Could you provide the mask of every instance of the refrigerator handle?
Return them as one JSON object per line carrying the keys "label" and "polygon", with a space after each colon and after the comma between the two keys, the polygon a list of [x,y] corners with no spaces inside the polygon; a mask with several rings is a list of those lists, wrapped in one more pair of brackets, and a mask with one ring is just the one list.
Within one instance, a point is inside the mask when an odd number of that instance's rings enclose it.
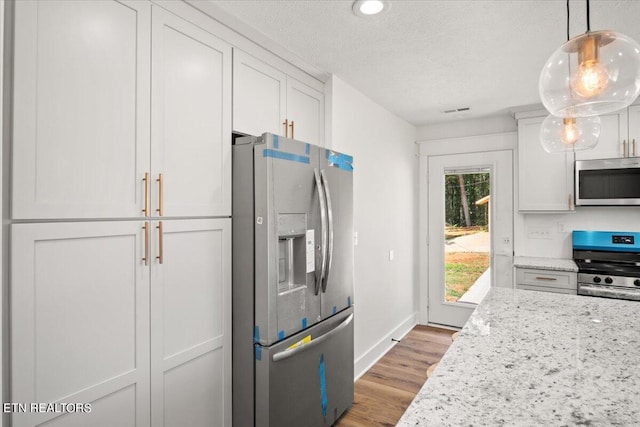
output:
{"label": "refrigerator handle", "polygon": [[324,170],[321,170],[321,174],[322,182],[324,189],[326,199],[326,203],[328,222],[328,242],[327,255],[326,270],[323,278],[322,285],[322,293],[326,292],[327,284],[329,275],[331,268],[331,264],[333,253],[333,244],[334,240],[333,231],[334,230],[333,223],[333,216],[331,198],[328,182],[326,175]]}
{"label": "refrigerator handle", "polygon": [[326,225],[327,221],[326,214],[326,208],[324,191],[319,171],[314,168],[314,174],[320,207],[321,227],[321,244],[322,258],[321,267],[319,273],[316,269],[315,291],[315,295],[318,295],[323,281],[326,268],[327,248],[327,241]]}
{"label": "refrigerator handle", "polygon": [[334,335],[338,333],[343,329],[346,328],[353,319],[353,312],[340,324],[330,331],[319,337],[314,339],[306,344],[302,344],[294,348],[291,348],[274,354],[272,358],[273,362],[277,362],[291,357],[301,352],[309,349],[318,345],[322,342]]}

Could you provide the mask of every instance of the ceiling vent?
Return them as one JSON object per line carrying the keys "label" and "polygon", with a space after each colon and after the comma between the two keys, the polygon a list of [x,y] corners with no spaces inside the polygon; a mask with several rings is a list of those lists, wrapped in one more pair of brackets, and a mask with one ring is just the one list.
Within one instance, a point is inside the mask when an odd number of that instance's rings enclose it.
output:
{"label": "ceiling vent", "polygon": [[470,107],[462,107],[464,108],[460,108],[447,110],[444,111],[445,114],[458,113],[463,113],[468,112],[471,110]]}

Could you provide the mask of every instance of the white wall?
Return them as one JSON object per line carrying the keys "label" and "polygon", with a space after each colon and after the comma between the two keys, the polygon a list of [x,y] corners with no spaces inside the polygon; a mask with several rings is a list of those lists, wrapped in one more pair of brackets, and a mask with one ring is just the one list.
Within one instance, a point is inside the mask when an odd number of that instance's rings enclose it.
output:
{"label": "white wall", "polygon": [[[520,226],[516,228],[515,243],[515,255],[560,258],[572,259],[572,242],[571,231],[576,230],[629,231],[638,231],[640,227],[640,210],[636,207],[576,207],[576,211],[563,214],[519,214],[519,220]],[[529,231],[539,231],[540,227],[549,232],[549,239],[543,239],[529,238]]]}
{"label": "white wall", "polygon": [[[416,156],[415,127],[384,109],[334,75],[327,85],[328,98],[331,102],[332,120],[328,134],[328,144],[331,148],[354,156],[354,229],[358,235],[358,243],[355,249],[355,289],[354,293],[355,319],[355,373],[357,378],[393,345],[391,338],[399,339],[416,323],[418,262],[417,255],[417,178],[418,160]],[[389,260],[389,250],[394,250],[394,261]]]}
{"label": "white wall", "polygon": [[438,140],[463,137],[505,133],[517,131],[517,124],[514,118],[509,114],[504,115],[488,117],[477,119],[471,119],[454,121],[423,126],[417,128],[417,140],[421,141],[430,140]]}

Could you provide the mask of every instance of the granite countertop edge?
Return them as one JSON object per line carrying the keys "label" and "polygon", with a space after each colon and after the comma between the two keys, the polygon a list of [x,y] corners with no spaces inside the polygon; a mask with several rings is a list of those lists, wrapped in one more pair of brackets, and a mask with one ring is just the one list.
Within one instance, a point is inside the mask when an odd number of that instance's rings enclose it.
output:
{"label": "granite countertop edge", "polygon": [[514,267],[535,269],[539,269],[559,271],[578,272],[578,267],[572,259],[556,258],[534,257],[526,256],[514,256]]}

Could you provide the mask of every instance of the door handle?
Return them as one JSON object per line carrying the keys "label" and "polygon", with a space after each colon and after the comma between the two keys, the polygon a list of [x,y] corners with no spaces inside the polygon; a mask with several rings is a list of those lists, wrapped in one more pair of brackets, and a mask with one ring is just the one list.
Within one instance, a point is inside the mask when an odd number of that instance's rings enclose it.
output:
{"label": "door handle", "polygon": [[305,351],[318,345],[322,342],[337,334],[338,333],[349,325],[353,319],[353,312],[339,325],[330,331],[323,335],[319,337],[314,339],[308,343],[304,344],[294,348],[285,350],[281,352],[274,354],[272,358],[273,362],[277,362],[292,357],[300,352]]}
{"label": "door handle", "polygon": [[156,227],[158,230],[158,256],[156,256],[156,260],[157,258],[159,262],[159,264],[163,264],[163,222],[159,221],[157,226]]}
{"label": "door handle", "polygon": [[150,215],[150,173],[146,172],[144,177],[143,180],[145,183],[145,196],[144,209],[141,211],[144,212],[144,216],[149,217]]}
{"label": "door handle", "polygon": [[143,224],[144,236],[144,257],[141,259],[143,260],[145,265],[149,265],[149,238],[150,240],[149,231],[150,225],[148,221]]}
{"label": "door handle", "polygon": [[324,276],[322,283],[322,293],[326,292],[327,284],[329,275],[331,268],[331,263],[333,255],[333,246],[334,240],[333,229],[334,231],[333,222],[333,218],[331,198],[328,182],[324,169],[320,173],[326,199],[326,204],[328,223],[328,240],[327,257],[326,268]]}
{"label": "door handle", "polygon": [[294,136],[294,121],[292,120],[289,125],[291,130],[291,139],[295,139]]}
{"label": "door handle", "polygon": [[320,272],[316,271],[315,291],[315,295],[319,294],[321,285],[323,281],[326,269],[327,253],[326,255],[327,243],[327,225],[325,197],[320,175],[317,169],[314,168],[314,174],[320,208],[321,226],[321,235],[322,233],[321,242],[322,259]]}
{"label": "door handle", "polygon": [[158,208],[155,210],[157,211],[159,216],[163,216],[163,175],[164,174],[160,173],[156,182],[158,182]]}
{"label": "door handle", "polygon": [[288,137],[288,130],[289,124],[288,119],[284,119],[286,120],[282,123],[284,126],[284,136],[287,137]]}

